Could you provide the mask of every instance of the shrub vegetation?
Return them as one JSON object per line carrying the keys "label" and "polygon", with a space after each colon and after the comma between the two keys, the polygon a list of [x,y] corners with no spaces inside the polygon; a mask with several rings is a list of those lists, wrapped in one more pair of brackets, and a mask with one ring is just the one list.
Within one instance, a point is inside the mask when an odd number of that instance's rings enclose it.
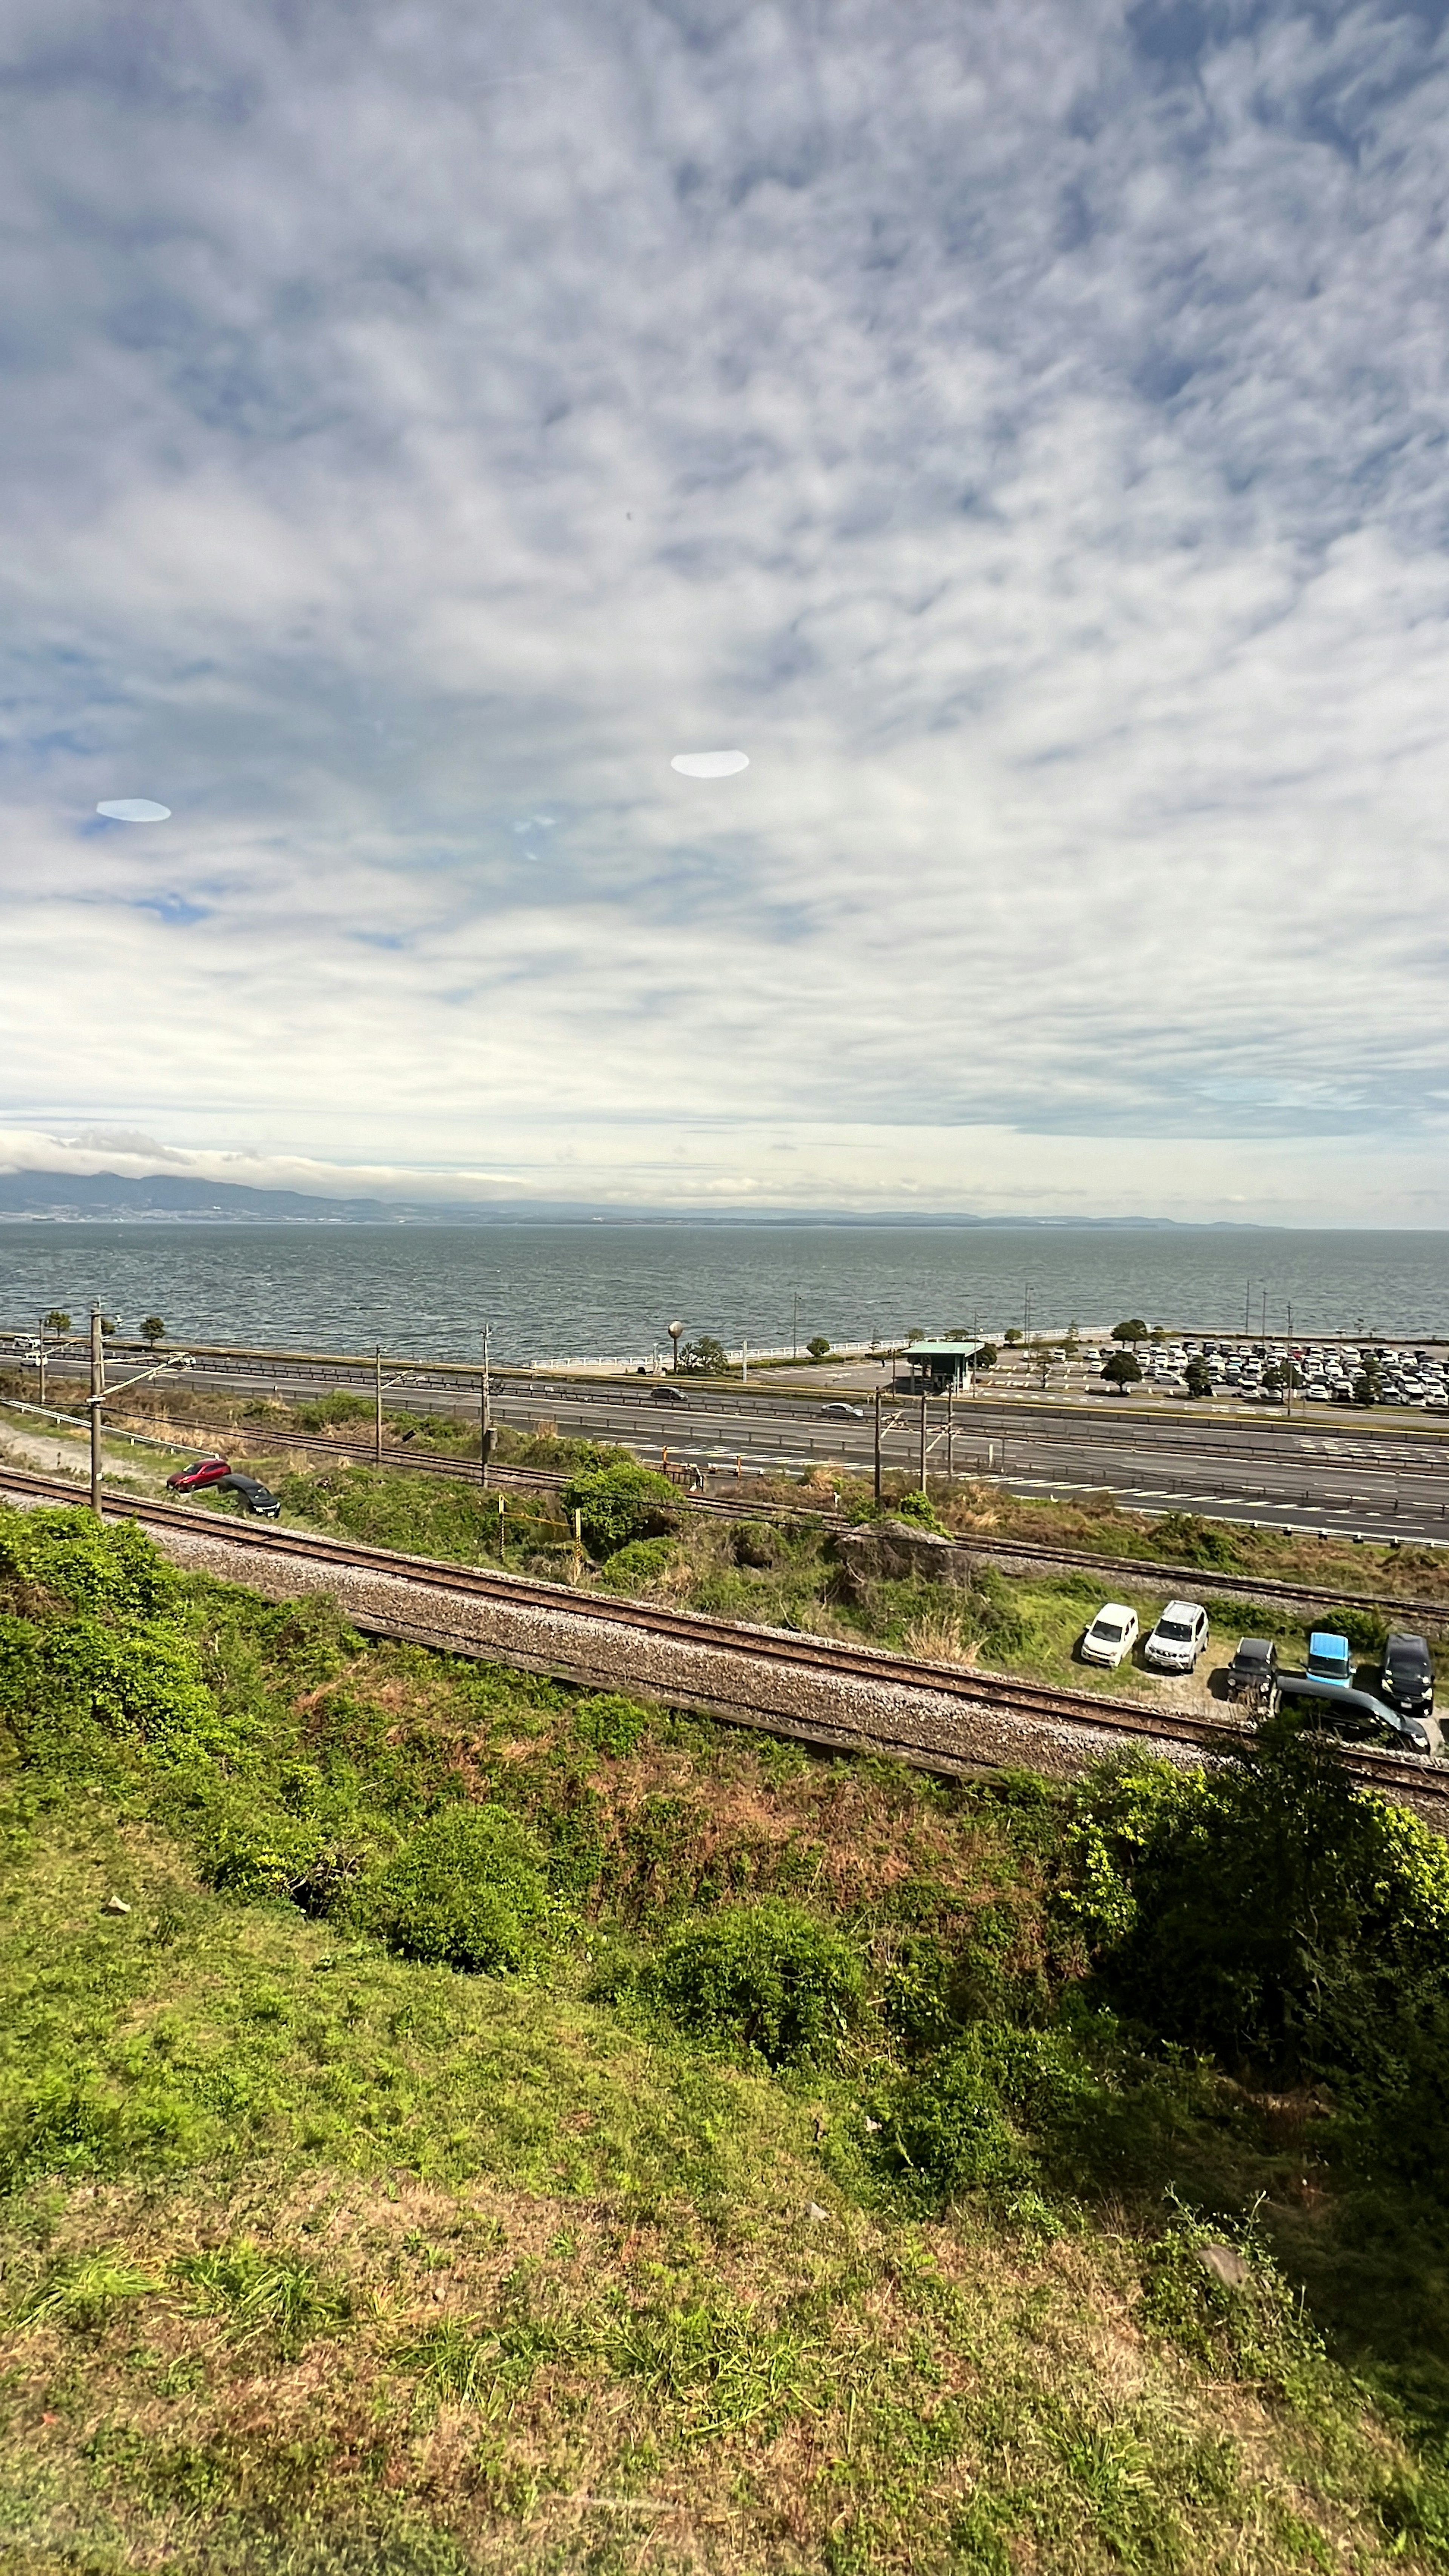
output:
{"label": "shrub vegetation", "polygon": [[[0,1514],[4,1773],[0,1777],[0,2250],[9,2335],[0,2526],[22,2565],[237,2570],[527,2571],[717,2564],[723,2576],[949,2576],[1017,2568],[1285,2571],[1449,2565],[1449,2338],[1440,2140],[1449,2081],[1449,1864],[1417,1820],[1354,1789],[1329,1751],[1286,1732],[1201,1776],[1132,1765],[1062,1788],[1022,1775],[947,1786],[538,1678],[361,1641],[326,1601],[278,1605],[168,1567],[144,1537],[72,1514]],[[718,1580],[786,1585],[818,1562],[809,1532],[772,1531],[770,1567],[719,1556]]]}

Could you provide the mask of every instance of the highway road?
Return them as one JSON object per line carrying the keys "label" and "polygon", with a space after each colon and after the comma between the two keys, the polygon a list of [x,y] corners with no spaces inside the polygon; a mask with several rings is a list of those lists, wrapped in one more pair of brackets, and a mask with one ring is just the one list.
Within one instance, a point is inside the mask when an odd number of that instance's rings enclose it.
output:
{"label": "highway road", "polygon": [[[1022,1495],[1112,1491],[1126,1504],[1146,1510],[1193,1510],[1220,1518],[1449,1544],[1449,1435],[1428,1423],[1408,1428],[1402,1415],[1314,1406],[1293,1417],[1096,1395],[1073,1401],[994,1393],[958,1398],[951,1411],[950,1464],[955,1476],[997,1479]],[[716,1487],[723,1479],[825,1466],[868,1478],[873,1458],[872,1407],[863,1405],[860,1419],[824,1414],[821,1398],[764,1384],[744,1389],[689,1389],[683,1405],[659,1402],[652,1388],[613,1381],[499,1378],[492,1407],[497,1420],[523,1430],[550,1421],[563,1434],[624,1442],[652,1463],[697,1464]],[[195,1371],[231,1386],[314,1399],[325,1381],[370,1392],[371,1371],[334,1363],[244,1363],[216,1358]],[[476,1420],[477,1383],[443,1376],[388,1385],[388,1409],[457,1410]],[[914,1472],[919,1463],[920,1401],[903,1395],[885,1401],[883,1455],[887,1470]],[[946,1405],[938,1399],[928,1407],[928,1472],[934,1478],[947,1474]]]}

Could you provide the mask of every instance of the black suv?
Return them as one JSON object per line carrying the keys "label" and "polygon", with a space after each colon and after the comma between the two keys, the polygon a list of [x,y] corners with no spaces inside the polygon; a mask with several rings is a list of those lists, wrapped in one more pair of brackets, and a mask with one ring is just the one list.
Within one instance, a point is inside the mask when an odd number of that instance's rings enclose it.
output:
{"label": "black suv", "polygon": [[232,1471],[214,1483],[212,1490],[219,1494],[235,1494],[242,1510],[260,1517],[275,1519],[279,1517],[281,1505],[278,1498],[257,1479],[239,1471]]}
{"label": "black suv", "polygon": [[1227,1671],[1227,1692],[1230,1701],[1236,1701],[1276,1686],[1278,1664],[1276,1644],[1272,1641],[1254,1637],[1245,1637],[1240,1640]]}
{"label": "black suv", "polygon": [[1422,1637],[1408,1632],[1394,1632],[1388,1636],[1381,1668],[1381,1696],[1403,1715],[1423,1717],[1431,1713],[1434,1706],[1434,1678],[1428,1645]]}

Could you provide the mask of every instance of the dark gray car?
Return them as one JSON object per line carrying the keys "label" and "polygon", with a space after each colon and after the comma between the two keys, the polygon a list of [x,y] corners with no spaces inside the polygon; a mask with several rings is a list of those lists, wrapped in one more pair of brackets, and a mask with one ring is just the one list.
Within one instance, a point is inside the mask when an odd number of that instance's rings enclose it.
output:
{"label": "dark gray car", "polygon": [[1227,1692],[1230,1700],[1236,1701],[1269,1691],[1276,1681],[1278,1670],[1277,1650],[1274,1641],[1253,1637],[1245,1637],[1240,1640],[1227,1671]]}
{"label": "dark gray car", "polygon": [[1436,1718],[1405,1715],[1370,1694],[1351,1687],[1323,1683],[1305,1674],[1280,1673],[1277,1684],[1279,1703],[1299,1710],[1301,1723],[1328,1732],[1347,1742],[1372,1745],[1421,1758],[1437,1758],[1443,1751],[1442,1733]]}
{"label": "dark gray car", "polygon": [[1431,1656],[1426,1640],[1421,1636],[1406,1631],[1389,1634],[1382,1661],[1380,1687],[1382,1698],[1403,1715],[1424,1718],[1432,1713],[1434,1706],[1434,1680]]}
{"label": "dark gray car", "polygon": [[257,1516],[275,1519],[280,1516],[280,1500],[257,1479],[239,1471],[233,1471],[215,1483],[211,1490],[221,1494],[235,1494],[242,1510]]}

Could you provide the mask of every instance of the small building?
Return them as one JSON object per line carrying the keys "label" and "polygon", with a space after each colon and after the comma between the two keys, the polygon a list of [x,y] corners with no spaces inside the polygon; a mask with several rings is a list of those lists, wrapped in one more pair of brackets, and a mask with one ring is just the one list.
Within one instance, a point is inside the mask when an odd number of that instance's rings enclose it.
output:
{"label": "small building", "polygon": [[967,1341],[918,1341],[908,1346],[904,1355],[910,1371],[909,1391],[919,1394],[938,1394],[970,1388],[974,1358],[981,1344]]}

